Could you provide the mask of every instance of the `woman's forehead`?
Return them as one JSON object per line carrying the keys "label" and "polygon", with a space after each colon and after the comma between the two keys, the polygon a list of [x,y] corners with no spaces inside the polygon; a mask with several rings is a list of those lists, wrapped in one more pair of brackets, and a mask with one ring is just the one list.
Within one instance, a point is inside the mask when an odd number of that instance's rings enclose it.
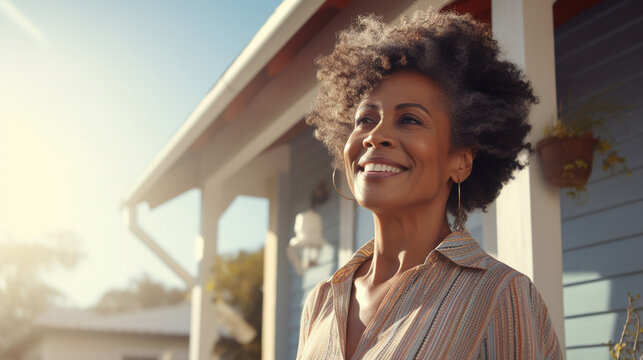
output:
{"label": "woman's forehead", "polygon": [[418,72],[406,70],[401,70],[386,77],[373,87],[371,91],[365,94],[360,102],[357,106],[357,109],[372,109],[404,103],[414,103],[434,107],[444,103],[445,94],[440,85],[429,77]]}

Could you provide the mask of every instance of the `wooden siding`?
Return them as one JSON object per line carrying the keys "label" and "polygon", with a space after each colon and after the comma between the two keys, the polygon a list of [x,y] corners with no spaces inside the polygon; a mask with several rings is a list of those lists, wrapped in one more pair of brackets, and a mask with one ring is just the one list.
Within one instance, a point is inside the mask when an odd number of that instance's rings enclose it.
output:
{"label": "wooden siding", "polygon": [[[299,331],[300,314],[306,297],[313,287],[333,274],[337,267],[337,250],[339,243],[339,198],[331,187],[328,200],[314,209],[322,215],[323,221],[323,235],[328,244],[322,251],[318,265],[305,271],[300,277],[289,263],[289,273],[288,296],[284,299],[288,301],[287,322],[287,346],[288,350],[287,359],[296,359]],[[293,227],[296,214],[310,208],[312,191],[322,182],[329,181],[332,172],[331,159],[327,151],[320,142],[313,139],[312,130],[307,129],[303,132],[289,141],[291,157],[290,161],[291,169],[289,176],[289,202],[290,236],[287,241],[294,235]]]}
{"label": "wooden siding", "polygon": [[643,93],[643,44],[640,39],[643,32],[643,2],[636,0],[606,0],[556,29],[556,54],[557,94],[564,107],[572,107],[598,93],[609,90],[606,96],[618,102],[631,106],[628,120],[623,123],[612,122],[608,126],[617,143],[617,149],[626,159],[633,175],[610,178],[601,169],[600,159],[595,159],[593,174],[588,184],[587,201],[584,205],[576,203],[565,196],[565,189],[561,190],[561,206],[563,245],[565,330],[568,359],[608,359],[609,355],[604,343],[618,340],[623,324],[627,293],[643,293],[643,195]]}

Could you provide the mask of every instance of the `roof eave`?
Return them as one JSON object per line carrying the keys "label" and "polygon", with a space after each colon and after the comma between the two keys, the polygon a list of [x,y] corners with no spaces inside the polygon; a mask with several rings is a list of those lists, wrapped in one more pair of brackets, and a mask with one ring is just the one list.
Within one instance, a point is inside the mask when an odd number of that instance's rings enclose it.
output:
{"label": "roof eave", "polygon": [[142,201],[146,194],[184,153],[198,137],[219,115],[226,107],[273,57],[324,2],[324,0],[284,0],[248,44],[186,120],[159,153],[134,184],[121,203],[121,207],[134,205]]}

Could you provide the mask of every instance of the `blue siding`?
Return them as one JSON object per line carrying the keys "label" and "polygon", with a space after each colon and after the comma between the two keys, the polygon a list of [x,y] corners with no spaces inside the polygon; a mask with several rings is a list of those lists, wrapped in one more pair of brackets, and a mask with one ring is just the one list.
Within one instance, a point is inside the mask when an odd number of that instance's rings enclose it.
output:
{"label": "blue siding", "polygon": [[[288,295],[287,299],[288,303],[287,336],[288,359],[295,359],[298,343],[300,315],[306,297],[313,287],[333,274],[337,266],[337,250],[339,243],[339,199],[331,188],[328,201],[314,209],[322,215],[324,228],[323,236],[330,245],[325,247],[322,251],[318,265],[309,269],[300,277],[288,263],[289,272]],[[311,130],[307,130],[290,140],[291,154],[289,180],[289,201],[290,237],[294,236],[292,229],[296,214],[310,208],[311,204],[311,195],[314,189],[323,181],[329,181],[332,172],[331,159],[327,151],[318,141],[314,140]]]}
{"label": "blue siding", "polygon": [[609,359],[607,348],[601,344],[618,340],[623,327],[627,292],[643,293],[643,189],[643,75],[643,44],[640,39],[643,32],[643,2],[635,0],[607,0],[581,14],[556,30],[556,63],[558,96],[564,107],[572,107],[598,93],[611,89],[606,96],[631,107],[628,120],[623,123],[613,122],[607,125],[616,141],[619,152],[626,157],[633,176],[608,177],[601,169],[600,159],[595,159],[594,170],[587,187],[588,202],[580,205],[565,197],[565,190],[561,190],[561,206],[563,245],[565,333],[568,359]]}
{"label": "blue siding", "polygon": [[374,220],[371,211],[364,208],[360,206],[355,206],[355,222],[354,251],[360,248],[370,240],[374,237]]}

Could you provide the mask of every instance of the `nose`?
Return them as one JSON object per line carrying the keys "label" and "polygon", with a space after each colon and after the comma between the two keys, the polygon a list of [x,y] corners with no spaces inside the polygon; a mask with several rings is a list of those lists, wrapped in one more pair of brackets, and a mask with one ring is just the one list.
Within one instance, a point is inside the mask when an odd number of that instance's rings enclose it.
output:
{"label": "nose", "polygon": [[363,146],[366,148],[374,148],[393,147],[397,144],[392,133],[392,129],[388,128],[391,127],[383,121],[379,121],[379,123],[374,127],[370,131],[363,141]]}

